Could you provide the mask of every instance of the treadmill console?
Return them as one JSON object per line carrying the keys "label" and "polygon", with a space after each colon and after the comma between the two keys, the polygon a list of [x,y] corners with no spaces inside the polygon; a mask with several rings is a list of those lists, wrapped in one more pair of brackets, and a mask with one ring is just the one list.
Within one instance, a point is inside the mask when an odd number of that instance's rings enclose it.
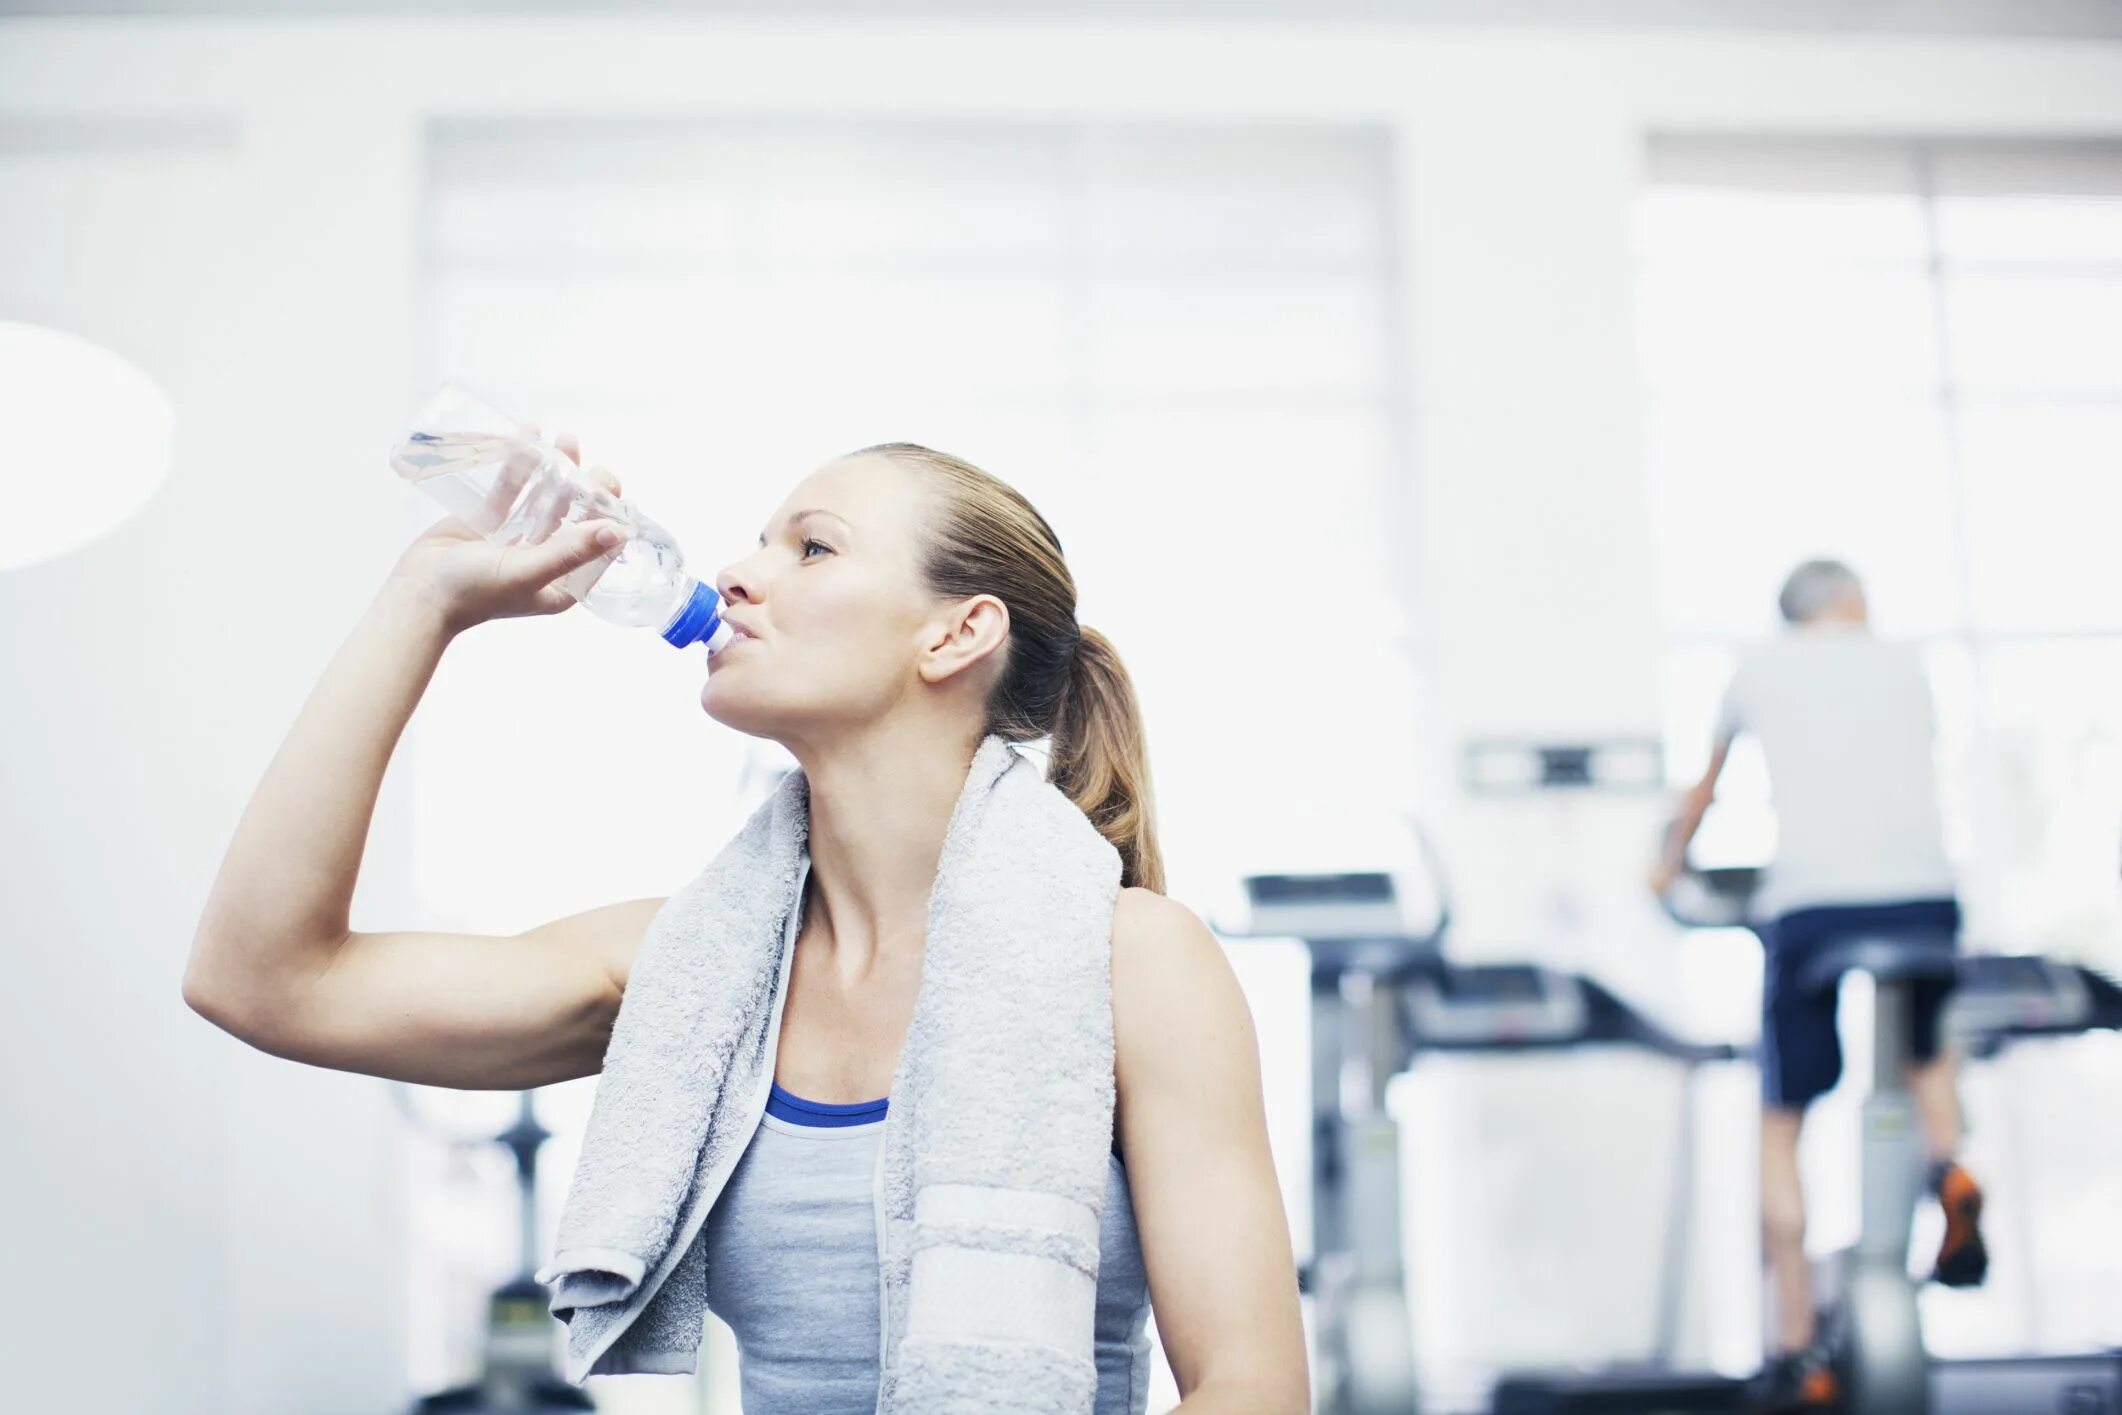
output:
{"label": "treadmill console", "polygon": [[1248,876],[1244,882],[1251,913],[1249,933],[1281,935],[1309,939],[1344,939],[1402,932],[1402,921],[1392,876],[1383,872],[1357,872],[1340,874]]}
{"label": "treadmill console", "polygon": [[1435,935],[1410,933],[1402,917],[1393,876],[1382,871],[1331,874],[1275,874],[1247,876],[1244,882],[1250,914],[1245,929],[1229,932],[1232,937],[1296,938],[1306,943],[1312,955],[1315,975],[1333,975],[1352,970],[1394,974],[1434,964],[1438,954]]}
{"label": "treadmill console", "polygon": [[1443,1049],[1460,1048],[1490,1050],[1526,1046],[1558,1046],[1582,1039],[1588,1031],[1589,1008],[1583,987],[1575,977],[1531,964],[1463,965],[1413,979],[1406,992],[1406,1013],[1413,1046]]}
{"label": "treadmill console", "polygon": [[1958,984],[1947,1005],[1947,1027],[1958,1039],[1971,1042],[1992,1041],[2011,1036],[2078,1031],[2094,1024],[2092,996],[2076,968],[2035,955],[1967,955],[1960,960]]}

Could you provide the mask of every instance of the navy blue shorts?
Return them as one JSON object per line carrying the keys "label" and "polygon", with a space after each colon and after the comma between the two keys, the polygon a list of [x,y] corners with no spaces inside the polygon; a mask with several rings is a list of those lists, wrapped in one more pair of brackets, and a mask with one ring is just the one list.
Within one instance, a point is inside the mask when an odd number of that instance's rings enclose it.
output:
{"label": "navy blue shorts", "polygon": [[[1815,907],[1791,911],[1760,930],[1765,961],[1761,1057],[1764,1102],[1778,1108],[1801,1109],[1834,1086],[1843,1068],[1836,1022],[1837,995],[1834,990],[1807,993],[1797,982],[1821,944],[1861,929],[1938,929],[1957,933],[1962,919],[1956,899],[1942,898],[1883,904]],[[1912,985],[1912,1044],[1915,1060],[1928,1062],[1938,1054],[1940,1013],[1953,985],[1951,979],[1918,980]]]}

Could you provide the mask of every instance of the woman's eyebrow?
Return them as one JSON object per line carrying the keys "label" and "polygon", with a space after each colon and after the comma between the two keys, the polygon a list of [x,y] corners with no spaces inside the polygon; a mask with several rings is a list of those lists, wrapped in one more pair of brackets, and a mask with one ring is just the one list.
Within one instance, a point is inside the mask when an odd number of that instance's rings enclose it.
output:
{"label": "woman's eyebrow", "polygon": [[[852,526],[836,513],[818,508],[808,508],[791,513],[787,522],[792,525],[797,524],[810,517],[817,516],[829,517],[840,522],[842,526],[852,530]],[[767,538],[763,531],[759,538],[759,545],[764,546]]]}

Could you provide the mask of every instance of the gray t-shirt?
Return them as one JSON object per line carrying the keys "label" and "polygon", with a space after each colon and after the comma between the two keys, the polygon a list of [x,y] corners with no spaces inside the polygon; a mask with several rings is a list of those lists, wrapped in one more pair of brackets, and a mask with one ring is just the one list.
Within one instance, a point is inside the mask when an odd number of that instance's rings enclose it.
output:
{"label": "gray t-shirt", "polygon": [[1758,912],[1769,917],[1807,907],[1950,897],[1956,892],[1953,872],[1943,846],[1937,791],[1934,706],[1920,655],[1915,646],[1882,640],[1856,625],[1815,625],[1751,646],[1741,657],[1718,714],[1718,738],[1744,731],[1758,740],[1765,756],[1778,825],[1778,851],[1755,903]]}

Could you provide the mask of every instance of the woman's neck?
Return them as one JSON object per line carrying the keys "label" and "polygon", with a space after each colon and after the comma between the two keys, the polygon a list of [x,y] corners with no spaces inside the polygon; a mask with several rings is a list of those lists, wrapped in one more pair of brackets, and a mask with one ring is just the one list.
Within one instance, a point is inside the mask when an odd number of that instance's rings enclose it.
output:
{"label": "woman's neck", "polygon": [[858,972],[881,950],[920,946],[948,823],[962,791],[978,741],[941,747],[931,723],[919,731],[886,731],[799,757],[809,786],[809,846],[813,902],[810,920],[836,954],[850,951],[856,956],[842,960],[841,970]]}

